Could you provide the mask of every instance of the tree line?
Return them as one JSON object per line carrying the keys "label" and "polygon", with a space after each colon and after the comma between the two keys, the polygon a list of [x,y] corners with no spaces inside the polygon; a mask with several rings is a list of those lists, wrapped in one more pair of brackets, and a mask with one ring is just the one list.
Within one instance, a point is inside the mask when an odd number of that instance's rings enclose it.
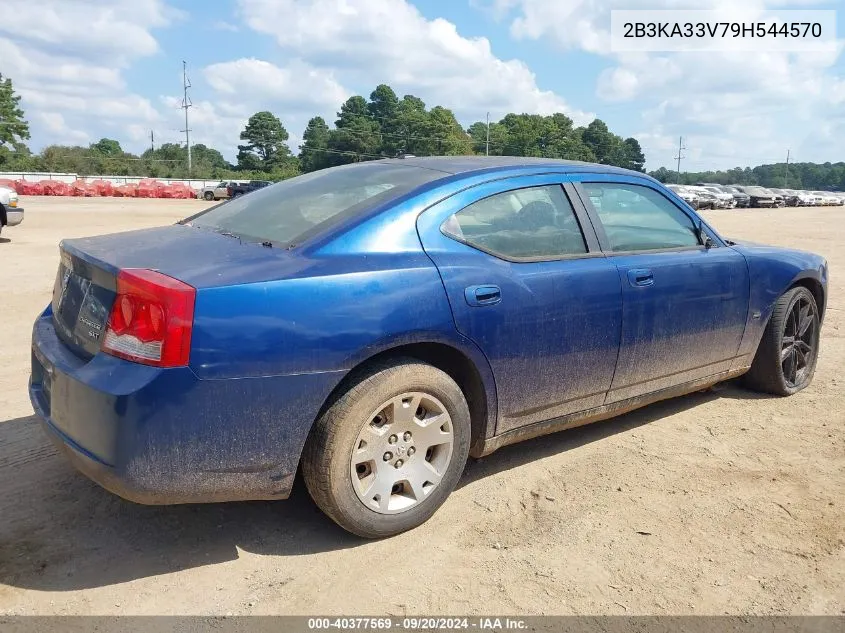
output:
{"label": "tree line", "polygon": [[611,132],[603,121],[597,119],[585,127],[576,127],[569,117],[561,113],[546,116],[512,113],[489,124],[479,120],[464,130],[451,110],[439,105],[429,108],[418,96],[406,95],[400,99],[391,87],[381,84],[366,98],[357,94],[342,104],[332,127],[320,116],[310,119],[297,154],[288,145],[289,135],[281,120],[271,112],[263,111],[252,115],[241,133],[236,162],[229,163],[219,150],[201,144],[191,145],[192,168],[188,175],[186,145],[169,142],[138,154],[124,151],[117,140],[104,138],[87,146],[51,145],[34,154],[24,143],[30,138],[29,127],[10,79],[0,78],[0,171],[74,172],[84,176],[101,174],[179,178],[281,179],[337,165],[407,154],[422,156],[486,154],[574,159],[616,165],[642,171],[646,160],[636,139],[625,139]]}
{"label": "tree line", "polygon": [[[381,83],[367,98],[356,94],[341,104],[332,126],[318,115],[309,120],[297,153],[290,150],[288,132],[277,115],[265,110],[252,115],[241,132],[236,161],[230,164],[219,150],[199,143],[191,146],[192,168],[188,174],[186,145],[168,142],[137,155],[123,150],[117,140],[105,138],[88,146],[51,145],[34,154],[25,143],[30,137],[29,127],[10,79],[0,75],[0,171],[72,172],[82,175],[117,175],[177,178],[278,180],[336,165],[407,154],[420,155],[503,155],[572,159],[618,166],[642,172],[646,160],[638,140],[615,135],[602,120],[596,119],[586,126],[577,126],[563,112],[546,116],[510,113],[496,122],[476,121],[464,130],[451,110],[439,105],[428,108],[421,98],[406,94],[400,99],[391,87]],[[649,174],[665,183],[711,182],[805,189],[845,190],[845,162],[765,165],[719,171],[677,173],[662,167]]]}
{"label": "tree line", "polygon": [[804,190],[845,191],[845,162],[827,163],[822,164],[804,162],[800,163],[780,163],[760,165],[752,168],[735,168],[727,170],[698,172],[683,172],[678,176],[677,172],[662,167],[648,174],[665,183],[693,184],[701,182],[711,182],[723,184],[758,185],[764,187],[769,187]]}

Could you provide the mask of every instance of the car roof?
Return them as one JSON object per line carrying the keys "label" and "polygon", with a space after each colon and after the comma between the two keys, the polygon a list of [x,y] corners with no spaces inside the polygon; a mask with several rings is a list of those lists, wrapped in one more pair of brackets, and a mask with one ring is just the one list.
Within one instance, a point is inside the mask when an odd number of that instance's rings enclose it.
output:
{"label": "car roof", "polygon": [[577,161],[530,157],[496,156],[433,156],[431,157],[414,157],[390,159],[384,159],[385,162],[400,162],[412,166],[439,171],[454,175],[487,170],[502,170],[524,168],[547,168],[562,171],[570,171],[574,172],[583,171],[649,177],[644,173],[613,166]]}

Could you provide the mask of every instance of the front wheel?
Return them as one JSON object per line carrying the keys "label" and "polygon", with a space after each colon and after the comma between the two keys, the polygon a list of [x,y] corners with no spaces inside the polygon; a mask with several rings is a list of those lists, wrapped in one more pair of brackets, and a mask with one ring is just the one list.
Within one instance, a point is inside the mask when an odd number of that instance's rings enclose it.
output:
{"label": "front wheel", "polygon": [[791,395],[803,389],[811,383],[817,362],[820,328],[820,317],[814,295],[806,287],[795,287],[779,298],[761,341],[751,367],[745,378],[746,384],[756,390],[782,396]]}
{"label": "front wheel", "polygon": [[203,196],[206,201],[213,201],[214,199],[214,193],[210,191],[206,191]]}
{"label": "front wheel", "polygon": [[335,400],[315,424],[306,443],[302,460],[302,472],[309,493],[320,509],[343,528],[365,538],[387,537],[414,528],[428,520],[443,503],[459,481],[468,457],[470,437],[470,416],[464,395],[452,378],[433,366],[411,359],[401,359],[373,367],[359,375],[349,389]]}

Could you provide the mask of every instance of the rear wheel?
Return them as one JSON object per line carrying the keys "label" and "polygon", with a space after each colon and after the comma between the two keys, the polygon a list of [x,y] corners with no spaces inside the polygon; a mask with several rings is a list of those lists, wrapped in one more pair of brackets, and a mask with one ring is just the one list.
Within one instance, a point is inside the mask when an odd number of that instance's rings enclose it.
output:
{"label": "rear wheel", "polygon": [[446,374],[433,366],[411,359],[402,359],[373,367],[360,375],[351,388],[335,400],[316,423],[306,443],[302,461],[302,470],[307,489],[318,506],[340,526],[357,535],[368,538],[386,537],[417,527],[433,515],[455,487],[463,471],[468,455],[470,435],[470,418],[466,401],[458,385]]}
{"label": "rear wheel", "polygon": [[810,384],[816,367],[819,343],[820,319],[817,305],[814,296],[806,287],[796,287],[781,296],[778,300],[759,346],[751,368],[745,378],[747,384],[756,390],[782,396],[792,395]]}
{"label": "rear wheel", "polygon": [[206,201],[213,201],[214,199],[214,193],[210,191],[205,191],[207,192],[204,192],[203,196]]}

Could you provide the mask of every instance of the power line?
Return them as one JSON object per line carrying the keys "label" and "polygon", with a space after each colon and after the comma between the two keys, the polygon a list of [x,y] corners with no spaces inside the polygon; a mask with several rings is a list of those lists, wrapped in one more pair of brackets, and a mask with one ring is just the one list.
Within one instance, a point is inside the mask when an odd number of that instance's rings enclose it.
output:
{"label": "power line", "polygon": [[346,155],[354,155],[360,157],[369,157],[381,159],[391,157],[378,154],[372,154],[346,150],[333,150],[325,148],[316,148],[300,146],[300,152],[305,151],[326,153]]}
{"label": "power line", "polygon": [[183,159],[157,159],[140,157],[120,156],[115,156],[111,157],[98,154],[82,154],[51,152],[56,158],[75,158],[118,161],[134,161],[157,162],[183,162]]}

